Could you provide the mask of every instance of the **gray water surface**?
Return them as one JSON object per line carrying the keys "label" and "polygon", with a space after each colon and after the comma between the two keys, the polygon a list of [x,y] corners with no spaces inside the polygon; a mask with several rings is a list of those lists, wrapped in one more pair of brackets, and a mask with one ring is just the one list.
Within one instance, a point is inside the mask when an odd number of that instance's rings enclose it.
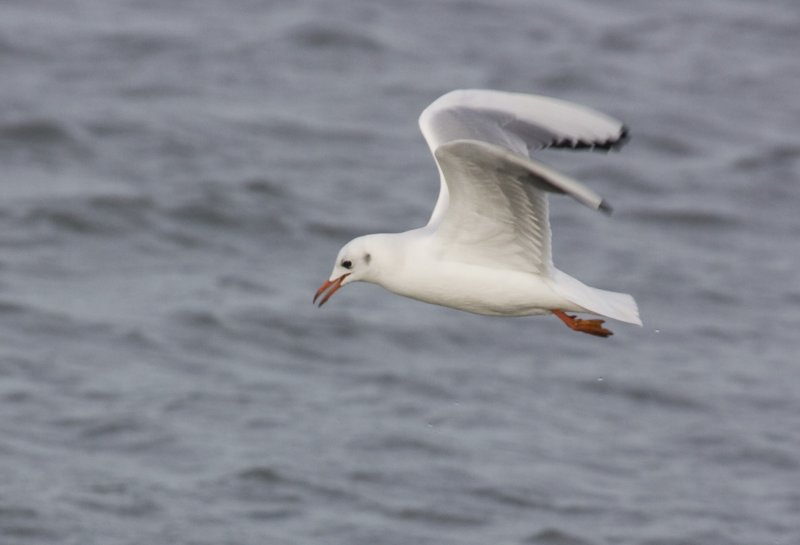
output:
{"label": "gray water surface", "polygon": [[[800,130],[800,3],[787,1],[704,0],[688,2],[486,0],[335,2],[7,0],[0,3],[0,544],[249,544],[794,545],[800,543],[800,277]],[[589,105],[625,121],[634,137],[620,154],[546,152],[540,158],[591,185],[616,207],[610,219],[560,197],[552,205],[556,264],[589,284],[636,295],[646,327],[612,324],[616,336],[608,340],[572,333],[554,318],[483,318],[406,300],[369,285],[350,285],[319,311],[309,303],[341,245],[358,234],[403,231],[426,223],[438,189],[435,167],[415,124],[420,110],[448,89],[478,87],[547,94]]]}

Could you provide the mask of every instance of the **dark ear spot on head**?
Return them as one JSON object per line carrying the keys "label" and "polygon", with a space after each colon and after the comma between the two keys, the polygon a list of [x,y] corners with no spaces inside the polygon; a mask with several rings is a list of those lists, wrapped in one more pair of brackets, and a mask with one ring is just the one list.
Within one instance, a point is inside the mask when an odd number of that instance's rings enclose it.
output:
{"label": "dark ear spot on head", "polygon": [[366,255],[365,253],[365,260],[366,264],[369,264],[371,260],[371,256],[368,252]]}

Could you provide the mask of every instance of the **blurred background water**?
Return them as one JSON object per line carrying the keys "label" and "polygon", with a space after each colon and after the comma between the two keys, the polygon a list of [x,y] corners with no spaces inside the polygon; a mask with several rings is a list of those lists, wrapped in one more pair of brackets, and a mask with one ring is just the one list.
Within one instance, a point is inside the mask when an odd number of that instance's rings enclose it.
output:
{"label": "blurred background water", "polygon": [[[309,1],[3,0],[0,4],[0,541],[4,544],[282,544],[789,545],[800,543],[800,285],[798,274],[800,131],[800,4],[793,0],[708,0],[659,2],[565,0]],[[369,285],[351,285],[318,311],[309,300],[330,269],[339,246],[360,233],[400,231],[426,223],[438,189],[435,168],[415,123],[420,110],[447,90],[467,86],[555,95],[595,107],[628,123],[634,138],[620,154],[546,152],[541,158],[594,187],[616,207],[610,219],[563,199],[553,199],[555,258],[560,268],[595,286],[633,293],[640,303],[645,328],[614,324],[610,341],[572,333],[554,318],[491,319],[407,301]]]}

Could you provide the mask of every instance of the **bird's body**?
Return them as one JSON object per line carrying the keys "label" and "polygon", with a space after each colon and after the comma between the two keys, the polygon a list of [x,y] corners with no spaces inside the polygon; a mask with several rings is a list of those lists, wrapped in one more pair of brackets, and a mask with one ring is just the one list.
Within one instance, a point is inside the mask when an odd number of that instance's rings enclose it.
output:
{"label": "bird's body", "polygon": [[315,299],[325,293],[321,305],[342,285],[359,280],[375,283],[393,292],[413,299],[479,314],[498,316],[520,316],[553,313],[573,329],[599,336],[611,335],[600,320],[580,320],[564,311],[589,313],[641,325],[636,304],[630,295],[591,288],[559,270],[552,263],[547,193],[565,193],[591,208],[611,211],[606,202],[584,185],[554,171],[528,157],[532,152],[546,147],[608,149],[622,144],[628,133],[620,123],[598,112],[559,100],[529,95],[477,90],[449,92],[425,109],[420,117],[420,127],[434,155],[440,174],[440,194],[427,226],[402,233],[367,235],[353,240],[341,249],[331,276],[318,291]]}
{"label": "bird's body", "polygon": [[[378,245],[392,249],[393,263],[373,279],[368,280],[396,294],[425,302],[478,314],[496,316],[522,316],[548,313],[549,309],[556,308],[577,312],[588,312],[583,308],[578,306],[558,294],[553,288],[551,278],[526,272],[446,260],[447,248],[437,236],[435,229],[422,228],[402,233],[370,235],[362,237],[369,246]],[[419,267],[420,263],[436,263],[436,267]]]}

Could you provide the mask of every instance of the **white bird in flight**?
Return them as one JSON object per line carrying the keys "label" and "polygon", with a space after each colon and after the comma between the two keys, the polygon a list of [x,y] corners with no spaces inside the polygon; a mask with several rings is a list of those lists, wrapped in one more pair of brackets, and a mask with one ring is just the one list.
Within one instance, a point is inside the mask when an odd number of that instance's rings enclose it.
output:
{"label": "white bird in flight", "polygon": [[601,319],[581,319],[567,312],[587,313],[641,326],[636,302],[631,295],[592,288],[554,267],[552,259],[547,193],[563,193],[592,208],[610,213],[611,207],[590,188],[530,158],[534,151],[549,148],[609,150],[621,146],[627,138],[627,130],[620,122],[588,108],[549,97],[484,90],[456,90],[442,96],[424,110],[419,119],[420,129],[435,159],[440,175],[440,193],[427,226],[400,233],[366,235],[354,239],[341,248],[329,279],[322,284],[314,298],[322,306],[341,287],[357,280],[377,284],[395,293],[418,300],[483,315],[510,316],[553,314],[574,330],[602,337],[613,335]]}

